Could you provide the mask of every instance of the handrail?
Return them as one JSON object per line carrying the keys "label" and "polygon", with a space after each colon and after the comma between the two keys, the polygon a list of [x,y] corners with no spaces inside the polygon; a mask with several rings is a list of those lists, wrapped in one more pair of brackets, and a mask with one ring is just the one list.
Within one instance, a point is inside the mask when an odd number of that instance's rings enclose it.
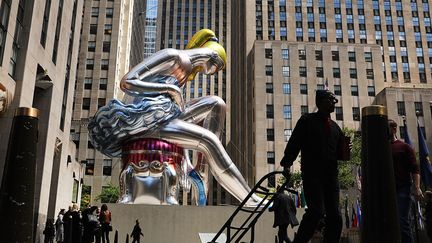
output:
{"label": "handrail", "polygon": [[[286,190],[292,193],[298,193],[292,189],[285,188],[289,181],[289,174],[279,171],[275,171],[267,174],[260,179],[255,185],[244,200],[240,204],[214,237],[209,243],[216,243],[220,235],[227,229],[227,239],[226,243],[231,243],[235,238],[238,234],[238,239],[234,242],[239,242],[247,232],[251,229],[251,243],[255,242],[254,241],[255,224],[267,208],[271,205],[274,200],[274,197],[269,197]],[[278,174],[282,174],[286,180],[278,190],[272,193],[266,188],[261,185],[264,181]],[[252,195],[257,192],[264,194],[263,200],[253,209],[244,209],[246,203],[252,196]],[[245,212],[250,214],[239,227],[235,227],[231,225],[234,219],[240,211]],[[237,230],[231,237],[231,229]],[[264,206],[263,204],[267,199],[267,202]],[[263,192],[267,190],[269,192]]]}

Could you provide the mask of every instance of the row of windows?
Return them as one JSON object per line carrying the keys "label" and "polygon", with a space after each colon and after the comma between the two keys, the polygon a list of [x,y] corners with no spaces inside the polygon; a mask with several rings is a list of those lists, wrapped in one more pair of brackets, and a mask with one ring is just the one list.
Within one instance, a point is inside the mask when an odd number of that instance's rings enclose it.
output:
{"label": "row of windows", "polygon": [[[105,24],[104,27],[104,33],[107,34],[111,34],[112,32],[112,24]],[[90,32],[88,33],[96,35],[97,33],[97,26],[99,25],[95,24],[90,24]]]}
{"label": "row of windows", "polygon": [[[291,105],[284,105],[283,108],[283,118],[286,119],[292,119],[292,109]],[[266,105],[266,118],[269,119],[273,119],[274,117],[274,109],[273,105]],[[355,121],[359,121],[360,119],[360,108],[358,107],[354,107],[352,108],[353,120]],[[335,107],[335,111],[336,119],[342,121],[343,119],[343,112],[342,107]],[[307,106],[301,106],[300,109],[300,114],[303,115],[309,113],[309,107]],[[272,141],[274,140],[270,140],[268,141]]]}
{"label": "row of windows", "polygon": [[[108,41],[103,41],[102,50],[104,52],[110,52],[111,45],[109,44],[112,44]],[[96,48],[96,41],[89,41],[88,44],[88,51],[91,52],[95,52]]]}
{"label": "row of windows", "polygon": [[[98,17],[99,15],[99,8],[97,7],[92,7],[91,12],[91,16],[94,17]],[[106,8],[105,15],[106,13],[106,18],[112,18],[113,16],[113,8]]]}
{"label": "row of windows", "polygon": [[[109,59],[101,59],[100,64],[101,70],[108,70],[109,64]],[[89,70],[93,70],[94,68],[94,59],[87,59],[86,62],[86,69]]]}
{"label": "row of windows", "polygon": [[[307,77],[307,67],[303,66],[299,66],[299,76],[302,77]],[[324,71],[323,67],[316,67],[316,73],[315,71],[316,77],[324,78]],[[349,74],[350,78],[356,79],[358,78],[357,73],[357,69],[355,68],[349,68]],[[290,77],[290,71],[289,66],[283,66],[282,69],[282,76],[285,77]],[[266,76],[273,76],[273,67],[270,65],[266,65],[265,70]],[[374,79],[374,74],[373,69],[366,69],[366,78],[369,79]],[[333,77],[335,78],[339,78],[341,77],[340,72],[340,68],[333,68]]]}
{"label": "row of windows", "polygon": [[[82,106],[82,110],[90,110],[91,100],[91,98],[83,98]],[[97,107],[98,109],[106,104],[106,99],[104,98],[98,98]]]}
{"label": "row of windows", "polygon": [[[86,77],[84,80],[84,89],[87,90],[91,90],[92,88],[93,83],[93,79],[92,78]],[[99,81],[99,90],[106,90],[107,88],[107,78],[101,78]]]}
{"label": "row of windows", "polygon": [[[291,94],[291,83],[283,83],[282,88],[283,93],[286,94]],[[308,95],[308,85],[306,84],[300,84],[300,94]],[[342,89],[341,85],[334,85],[334,91],[335,95],[341,96],[342,94]],[[359,94],[357,85],[351,85],[351,95],[354,96],[358,96]],[[373,86],[368,86],[367,89],[368,92],[368,96],[374,97],[375,95],[375,87]],[[266,83],[266,93],[273,93],[273,83]],[[322,90],[324,89],[326,85],[324,84],[317,84],[317,90]]]}
{"label": "row of windows", "polygon": [[[406,114],[405,102],[403,101],[397,101],[397,109],[398,115],[403,116],[407,115]],[[423,106],[422,102],[414,102],[414,109],[416,113],[416,115],[421,116],[423,116]],[[432,105],[431,107],[431,114],[432,112]]]}
{"label": "row of windows", "polygon": [[[104,176],[111,176],[112,170],[112,159],[104,159],[103,162],[103,171],[102,171]],[[94,175],[94,171],[95,161],[94,159],[88,159],[86,160],[85,175]]]}
{"label": "row of windows", "polygon": [[[321,50],[315,50],[315,60],[319,61],[323,61],[323,51]],[[306,60],[306,50],[302,49],[298,49],[298,56],[299,60]],[[356,56],[356,52],[350,51],[348,53],[348,61],[352,62],[356,62],[357,60]],[[272,59],[273,57],[273,50],[269,48],[265,48],[265,58],[268,59]],[[339,52],[340,51],[331,51],[332,61],[340,61]],[[370,52],[364,52],[364,61],[367,62],[372,62],[372,53]],[[282,59],[289,59],[289,49],[284,48],[281,52]]]}

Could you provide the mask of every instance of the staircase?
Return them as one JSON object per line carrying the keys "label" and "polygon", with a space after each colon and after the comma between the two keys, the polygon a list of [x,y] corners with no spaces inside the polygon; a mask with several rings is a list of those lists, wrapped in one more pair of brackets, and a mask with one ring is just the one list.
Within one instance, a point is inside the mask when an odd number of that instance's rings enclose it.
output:
{"label": "staircase", "polygon": [[[289,181],[289,176],[282,172],[276,171],[268,174],[261,178],[254,187],[245,199],[241,203],[211,241],[208,243],[217,243],[217,240],[222,233],[226,231],[226,236],[227,240],[226,243],[232,243],[230,242],[240,243],[240,240],[250,231],[250,243],[254,242],[255,225],[259,218],[272,203],[274,199],[273,195],[284,190],[288,190],[288,191],[293,193],[297,193],[296,191],[289,189],[285,189],[285,188]],[[282,174],[285,178],[285,182],[278,190],[274,192],[270,192],[270,190],[262,185],[266,181],[273,176],[278,174]],[[254,193],[260,195],[264,195],[263,200],[254,208],[244,206]],[[233,225],[233,223],[239,221],[240,221],[240,225]],[[240,217],[245,218],[244,220],[239,220]]]}

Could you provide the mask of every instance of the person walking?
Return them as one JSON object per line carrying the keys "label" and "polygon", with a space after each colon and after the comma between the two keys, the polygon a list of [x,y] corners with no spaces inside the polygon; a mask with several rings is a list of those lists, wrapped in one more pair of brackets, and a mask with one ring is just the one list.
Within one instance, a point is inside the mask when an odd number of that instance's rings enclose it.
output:
{"label": "person walking", "polygon": [[410,221],[410,211],[412,202],[411,195],[412,193],[417,201],[424,197],[423,196],[420,186],[420,167],[416,160],[415,152],[410,145],[398,139],[396,134],[398,125],[394,120],[389,119],[388,123],[391,140],[391,148],[393,160],[393,166],[395,178],[397,201],[401,233],[402,243],[413,243],[413,238]]}
{"label": "person walking", "polygon": [[[278,227],[278,239],[279,243],[287,242],[288,243],[292,243],[288,236],[287,231],[289,224],[292,227],[299,225],[296,215],[296,207],[293,199],[286,194],[282,191],[278,192],[274,195],[274,201],[272,207],[268,208],[270,212],[274,211],[274,221],[273,228]],[[279,191],[279,185],[276,190]]]}
{"label": "person walking", "polygon": [[65,213],[65,209],[61,209],[59,213],[55,223],[56,233],[56,239],[57,243],[63,243],[64,241],[64,223],[63,218]]}
{"label": "person walking", "polygon": [[43,229],[43,234],[45,235],[44,239],[44,243],[52,243],[54,242],[55,232],[55,227],[53,221],[53,219],[47,219],[44,230]]}
{"label": "person walking", "polygon": [[305,198],[308,206],[300,224],[298,231],[294,239],[293,243],[305,243],[310,240],[321,218],[326,215],[323,243],[335,243],[339,242],[342,228],[342,218],[339,205],[339,193],[338,170],[337,160],[342,157],[341,148],[343,149],[344,135],[337,123],[331,120],[330,115],[335,110],[335,105],[338,101],[333,93],[327,90],[317,90],[315,100],[318,110],[317,112],[303,115],[298,121],[294,129],[291,137],[286,146],[283,157],[280,163],[284,168],[285,173],[289,174],[289,170],[301,150],[301,171]]}
{"label": "person walking", "polygon": [[83,231],[82,242],[85,243],[89,243],[94,242],[94,241],[96,237],[97,240],[98,236],[97,232],[100,226],[99,220],[98,217],[98,208],[97,206],[93,206],[87,208],[82,211],[82,217]]}
{"label": "person walking", "polygon": [[131,234],[131,236],[133,239],[132,243],[140,243],[140,237],[143,236],[144,236],[142,232],[142,229],[140,228],[138,219],[137,218],[136,223]]}
{"label": "person walking", "polygon": [[105,243],[109,243],[109,232],[112,231],[111,220],[111,213],[108,209],[107,205],[105,204],[104,204],[101,206],[101,210],[99,216],[99,221],[101,225],[101,230],[102,242]]}

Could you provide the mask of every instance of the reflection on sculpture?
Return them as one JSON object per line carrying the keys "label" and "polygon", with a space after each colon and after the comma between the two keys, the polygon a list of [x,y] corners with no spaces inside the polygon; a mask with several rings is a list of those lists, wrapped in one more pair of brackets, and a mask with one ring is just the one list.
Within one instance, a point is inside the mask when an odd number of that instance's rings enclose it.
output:
{"label": "reflection on sculpture", "polygon": [[[165,49],[158,52],[133,68],[122,78],[120,86],[126,94],[123,101],[111,100],[106,106],[101,107],[89,124],[89,135],[94,146],[104,154],[112,157],[123,155],[123,169],[120,176],[121,203],[177,204],[179,183],[187,190],[191,183],[198,194],[197,205],[205,205],[207,188],[206,179],[202,171],[208,165],[211,172],[220,184],[236,198],[243,201],[250,189],[243,177],[231,160],[220,141],[225,119],[225,103],[220,97],[214,96],[199,97],[184,103],[181,88],[199,72],[210,76],[223,69],[226,64],[226,54],[224,48],[218,43],[214,33],[210,30],[202,30],[195,34],[185,50]],[[187,150],[198,150],[202,155],[194,168],[189,161]],[[254,195],[249,204],[259,203],[260,198]]]}
{"label": "reflection on sculpture", "polygon": [[0,83],[0,115],[5,112],[9,104],[9,100],[8,93],[5,87]]}

